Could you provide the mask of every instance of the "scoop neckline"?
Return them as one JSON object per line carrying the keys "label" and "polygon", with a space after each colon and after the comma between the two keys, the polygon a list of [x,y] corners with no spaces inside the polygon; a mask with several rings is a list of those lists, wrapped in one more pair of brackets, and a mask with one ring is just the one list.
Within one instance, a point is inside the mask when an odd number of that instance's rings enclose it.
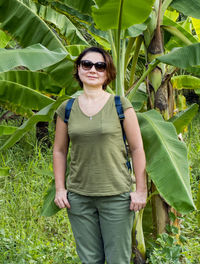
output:
{"label": "scoop neckline", "polygon": [[103,110],[111,99],[112,98],[112,94],[111,93],[109,97],[103,106],[96,114],[92,115],[90,115],[90,116],[84,113],[80,107],[78,97],[77,100],[77,104],[80,111],[85,117],[89,118],[93,118],[99,114],[99,113],[103,111]]}

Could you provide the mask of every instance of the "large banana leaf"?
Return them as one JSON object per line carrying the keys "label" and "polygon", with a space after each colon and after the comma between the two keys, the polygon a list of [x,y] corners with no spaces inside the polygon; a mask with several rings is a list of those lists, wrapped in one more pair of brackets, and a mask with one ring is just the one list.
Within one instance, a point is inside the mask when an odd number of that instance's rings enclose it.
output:
{"label": "large banana leaf", "polygon": [[185,127],[186,129],[187,127],[195,116],[197,114],[199,106],[197,104],[193,104],[188,108],[180,112],[169,120],[168,121],[172,122],[176,129],[176,131],[178,134],[184,131]]}
{"label": "large banana leaf", "polygon": [[[78,11],[82,13],[82,14],[91,15],[91,6],[95,3],[91,0],[75,0],[77,1],[71,0],[62,0],[62,4],[63,4]],[[53,2],[52,0],[48,0],[45,2],[49,2],[49,3]]]}
{"label": "large banana leaf", "polygon": [[[40,0],[36,0],[34,1],[39,3],[39,2],[44,5],[48,5],[58,12],[65,15],[71,20],[71,19],[75,21],[91,23],[92,22],[91,11],[91,7],[93,3],[89,0],[80,0],[81,4],[83,4],[78,6],[77,3],[79,4],[79,1],[73,1],[73,4],[71,5],[72,2],[68,2],[68,0],[64,1],[46,1],[41,3],[41,1]],[[84,6],[84,8],[88,10],[85,13],[82,7]],[[32,1],[30,0],[19,0],[22,1]]]}
{"label": "large banana leaf", "polygon": [[62,88],[62,86],[55,82],[47,73],[43,72],[34,72],[25,70],[21,70],[17,71],[9,71],[4,73],[0,73],[0,80],[3,80],[17,83],[35,90],[41,92],[48,94],[54,95],[58,95],[60,92]]}
{"label": "large banana leaf", "polygon": [[22,66],[26,67],[31,70],[37,70],[45,68],[50,66],[58,62],[59,62],[65,58],[67,54],[67,51],[66,51],[59,49],[52,51],[49,50],[45,47],[38,43],[23,49],[16,49],[10,50],[4,49],[0,49],[0,61],[4,63],[0,63],[0,72],[5,72],[10,70],[13,69],[18,66]]}
{"label": "large banana leaf", "polygon": [[77,58],[79,55],[84,49],[88,48],[88,46],[84,45],[70,45],[66,46],[66,49],[72,57]]}
{"label": "large banana leaf", "polygon": [[167,54],[156,58],[158,61],[184,69],[188,71],[196,74],[200,74],[200,43],[196,43],[185,47],[179,48],[174,49],[174,50]]}
{"label": "large banana leaf", "polygon": [[143,139],[147,162],[147,172],[150,177],[156,186],[161,196],[165,199],[167,203],[181,213],[187,213],[195,208],[192,198],[190,187],[190,184],[187,157],[187,150],[185,144],[178,139],[174,126],[169,122],[164,121],[161,115],[155,110],[137,114]]}
{"label": "large banana leaf", "polygon": [[13,82],[7,81],[0,81],[0,105],[2,105],[6,108],[15,113],[18,114],[25,116],[32,116],[33,114],[32,110],[39,110],[55,101],[54,100],[36,91],[22,85]]}
{"label": "large banana leaf", "polygon": [[[176,28],[176,32],[176,35],[178,35],[177,33],[178,31],[182,41],[183,39],[184,43],[190,44],[194,43],[198,43],[198,41],[194,36],[178,23],[175,22],[166,16],[164,16],[163,21],[163,25],[165,26],[169,26],[170,29],[171,27],[171,33],[173,32],[173,28],[175,30]],[[165,28],[164,26],[164,29],[167,29],[167,27]],[[185,37],[185,41],[184,39]]]}
{"label": "large banana leaf", "polygon": [[39,13],[39,16],[47,22],[53,24],[59,31],[61,35],[65,40],[68,45],[77,44],[83,44],[87,45],[88,44],[87,42],[82,35],[69,19],[64,15],[60,14],[60,13],[55,11],[50,7],[49,6],[47,7],[41,6]]}
{"label": "large banana leaf", "polygon": [[85,24],[85,27],[87,31],[94,39],[94,40],[107,50],[110,50],[111,48],[110,40],[109,36],[108,31],[103,31],[99,29],[96,28],[94,22],[89,25]]}
{"label": "large banana leaf", "polygon": [[144,22],[148,17],[151,12],[153,4],[154,4],[155,0],[133,0],[135,1],[129,0],[114,0],[116,1],[110,0],[105,1],[103,0],[96,0],[96,6],[92,6],[92,15],[97,27],[103,30],[114,29],[118,29],[116,28],[121,27],[121,29],[125,29],[135,24],[139,24]]}
{"label": "large banana leaf", "polygon": [[61,103],[65,100],[69,98],[69,96],[64,96],[62,97],[61,97],[56,101],[48,105],[44,108],[42,109],[31,117],[21,125],[7,141],[0,147],[0,151],[1,151],[12,146],[22,138],[29,130],[33,128],[36,123],[41,122],[48,122],[52,120],[55,111]]}
{"label": "large banana leaf", "polygon": [[[58,4],[58,8],[54,7],[53,3],[51,1],[51,5],[47,6],[39,5],[37,5],[30,0],[17,0],[23,3],[28,7],[36,14],[46,22],[52,26],[58,33],[60,37],[66,41],[66,43],[71,45],[74,44],[88,44],[87,42],[77,28],[69,19],[66,15],[60,14],[63,12],[60,12],[59,8],[60,4],[56,3]],[[52,4],[55,9],[55,10],[51,8]],[[77,15],[75,13],[75,11],[73,15]]]}
{"label": "large banana leaf", "polygon": [[77,81],[73,78],[74,68],[74,63],[70,61],[68,61],[64,59],[64,60],[54,65],[49,67],[46,69],[45,70],[59,85],[66,89],[67,93],[65,94],[72,94],[78,89],[80,89],[80,87]]}
{"label": "large banana leaf", "polygon": [[22,3],[16,0],[0,0],[0,26],[3,30],[8,32],[16,39],[20,42],[21,46],[26,47],[37,43],[41,44],[50,50],[54,50],[59,49],[65,51],[64,47],[61,42],[47,25],[43,21],[40,17],[35,14],[32,10]]}
{"label": "large banana leaf", "polygon": [[199,13],[200,7],[200,1],[198,0],[189,0],[191,1],[185,0],[173,0],[171,4],[171,8],[172,7],[182,13],[187,16],[190,16],[195,18],[200,19],[200,11]]}
{"label": "large banana leaf", "polygon": [[190,75],[178,75],[180,76],[175,76],[171,78],[171,82],[173,86],[174,89],[179,89],[177,90],[186,89],[193,89],[195,90],[200,89],[200,78],[195,77]]}

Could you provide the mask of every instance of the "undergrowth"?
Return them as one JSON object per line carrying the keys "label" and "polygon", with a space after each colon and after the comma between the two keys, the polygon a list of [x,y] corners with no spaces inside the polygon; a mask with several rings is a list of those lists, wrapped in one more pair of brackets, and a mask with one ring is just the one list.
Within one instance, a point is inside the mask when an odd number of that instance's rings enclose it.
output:
{"label": "undergrowth", "polygon": [[0,154],[1,156],[0,167],[9,167],[9,175],[1,175],[0,180],[0,190],[1,194],[0,207],[0,263],[5,264],[41,263],[41,264],[79,263],[75,250],[75,244],[65,208],[54,216],[47,218],[40,216],[40,212],[44,196],[49,185],[50,181],[53,176],[52,159],[52,147],[48,148],[42,152],[36,141],[34,131],[27,135],[16,145]]}

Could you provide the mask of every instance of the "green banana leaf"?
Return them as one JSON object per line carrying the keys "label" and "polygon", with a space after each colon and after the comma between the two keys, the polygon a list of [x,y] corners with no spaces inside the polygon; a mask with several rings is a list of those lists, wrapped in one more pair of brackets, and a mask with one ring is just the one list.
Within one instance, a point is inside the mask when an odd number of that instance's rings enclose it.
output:
{"label": "green banana leaf", "polygon": [[76,89],[81,89],[77,81],[73,78],[74,70],[74,64],[72,61],[68,61],[65,59],[60,62],[47,68],[48,69],[44,69],[46,73],[48,73],[55,82],[58,83],[59,86],[66,90],[66,94],[72,94],[76,92],[78,90]]}
{"label": "green banana leaf", "polygon": [[104,47],[104,49],[109,50],[111,49],[110,40],[109,36],[108,31],[103,31],[99,29],[96,28],[94,22],[93,22],[89,25],[86,24],[85,27],[88,33],[93,37],[95,41]]}
{"label": "green banana leaf", "polygon": [[65,38],[66,43],[69,45],[77,44],[88,45],[88,43],[84,38],[77,28],[74,25],[66,16],[59,13],[55,11],[49,6],[45,7],[46,6],[41,6],[40,10],[38,15],[45,21],[55,26],[56,30],[59,30],[60,35],[64,40]]}
{"label": "green banana leaf", "polygon": [[178,75],[180,76],[175,76],[171,78],[171,82],[173,86],[174,89],[179,89],[177,90],[186,89],[193,89],[195,90],[200,89],[200,78],[195,77],[190,75]]}
{"label": "green banana leaf", "polygon": [[[179,39],[178,43],[176,43],[176,46],[174,45],[167,44],[168,50],[172,49],[173,48],[179,46],[183,46],[183,44],[188,45],[196,43],[198,43],[198,40],[189,32],[182,26],[178,23],[175,22],[166,16],[164,16],[163,20],[163,24],[162,28],[163,28],[168,31],[173,35],[176,37],[173,37],[173,42],[177,42],[177,38]],[[169,48],[170,46],[170,49]]]}
{"label": "green banana leaf", "polygon": [[144,23],[140,24],[137,24],[130,27],[125,30],[125,37],[127,38],[132,37],[136,37],[143,34],[143,32],[147,29],[147,25]]}
{"label": "green banana leaf", "polygon": [[195,18],[200,19],[200,11],[199,13],[200,8],[200,4],[199,0],[189,0],[191,1],[185,0],[173,0],[170,6],[187,16],[190,16]]}
{"label": "green banana leaf", "polygon": [[180,112],[170,119],[167,121],[172,122],[176,129],[177,134],[181,133],[190,123],[197,113],[198,111],[199,106],[197,104],[193,104],[188,108]]}
{"label": "green banana leaf", "polygon": [[18,66],[23,66],[33,71],[42,69],[50,66],[59,62],[65,58],[67,54],[66,50],[64,51],[60,49],[59,49],[52,51],[49,50],[45,47],[38,43],[23,49],[14,49],[10,50],[4,49],[0,49],[0,61],[4,63],[0,63],[0,72],[5,72],[13,69]]}
{"label": "green banana leaf", "polygon": [[114,29],[121,27],[121,29],[125,29],[135,24],[139,24],[144,22],[148,17],[151,12],[153,4],[154,4],[155,0],[133,0],[135,1],[129,0],[114,0],[116,1],[110,0],[105,1],[103,0],[95,0],[96,5],[92,7],[92,16],[98,28],[103,30]]}
{"label": "green banana leaf", "polygon": [[[62,4],[66,4],[65,5],[78,11],[83,14],[90,15],[91,15],[91,6],[95,3],[91,0],[75,0],[77,1],[71,0],[63,0],[62,3]],[[53,2],[50,0],[50,1],[48,0],[49,3]]]}
{"label": "green banana leaf", "polygon": [[167,54],[156,58],[158,61],[180,68],[187,70],[189,72],[191,72],[199,75],[200,73],[200,43],[196,43],[185,47],[179,48],[177,48],[173,50],[169,53]]}
{"label": "green banana leaf", "polygon": [[0,73],[0,80],[8,81],[16,83],[46,94],[57,95],[59,94],[62,88],[62,86],[55,82],[47,73],[43,72],[34,72],[25,70],[21,70],[17,71],[18,70],[14,71],[9,71],[4,73]]}
{"label": "green banana leaf", "polygon": [[51,178],[50,182],[48,184],[47,182],[48,189],[45,196],[44,195],[44,199],[41,211],[41,215],[44,216],[50,216],[56,213],[61,209],[55,205],[57,204],[54,203],[55,195],[55,184],[54,175],[53,171],[40,169],[36,167],[35,166],[34,171],[37,175],[41,175],[42,178],[45,175]]}
{"label": "green banana leaf", "polygon": [[22,124],[6,142],[0,147],[0,151],[4,150],[12,146],[22,138],[29,130],[33,128],[36,123],[41,122],[48,122],[52,120],[54,115],[54,113],[55,111],[62,102],[67,99],[71,97],[67,96],[64,96],[62,97],[61,97],[56,101],[48,105],[35,114]]}
{"label": "green banana leaf", "polygon": [[132,100],[131,101],[132,104],[135,111],[137,112],[141,110],[147,103],[148,96],[146,92],[146,87],[145,83],[142,83],[139,88],[136,92]]}
{"label": "green banana leaf", "polygon": [[[46,194],[44,198],[43,204],[41,210],[41,215],[44,216],[51,216],[55,214],[60,210],[61,210],[60,208],[56,206],[54,202],[56,190],[55,189],[55,182],[54,177],[51,181],[50,186],[49,186]],[[71,157],[70,156],[70,147],[68,152],[67,159],[67,164],[70,164]],[[66,174],[65,179],[66,181],[69,174],[69,166],[67,166]]]}
{"label": "green banana leaf", "polygon": [[65,47],[66,49],[72,57],[77,58],[82,51],[87,48],[89,47],[85,45],[69,45]]}
{"label": "green banana leaf", "polygon": [[[67,16],[71,21],[71,19],[75,21],[91,23],[92,21],[91,12],[91,8],[92,4],[95,4],[93,2],[89,0],[90,1],[84,0],[80,0],[81,4],[81,5],[78,6],[77,3],[79,3],[79,0],[77,1],[73,1],[73,4],[71,5],[72,1],[71,3],[69,2],[68,4],[68,0],[64,1],[59,1],[59,2],[49,0],[51,1],[46,1],[41,4],[46,5],[50,5],[53,9],[62,14],[67,15]],[[42,2],[39,0],[34,0],[37,2]],[[82,9],[84,8],[88,9],[86,11]],[[22,0],[24,1],[26,0]]]}
{"label": "green banana leaf", "polygon": [[12,82],[2,80],[4,81],[0,81],[0,105],[1,105],[13,112],[17,114],[19,114],[23,116],[28,117],[32,116],[33,114],[32,110],[39,110],[54,102],[54,100],[40,93],[25,86]]}
{"label": "green banana leaf", "polygon": [[12,134],[16,131],[17,127],[11,126],[0,125],[0,136],[7,135],[11,135]]}
{"label": "green banana leaf", "polygon": [[[48,24],[49,24],[56,30],[59,35],[59,37],[65,41],[65,43],[70,45],[77,44],[88,45],[87,41],[86,40],[81,33],[78,28],[74,25],[75,21],[74,18],[74,14],[76,17],[77,13],[76,10],[72,15],[72,19],[70,16],[66,16],[67,12],[70,9],[64,10],[60,9],[60,4],[51,2],[51,4],[47,6],[39,5],[35,12],[41,18]],[[33,3],[30,1],[21,0],[21,2],[23,2],[29,7],[31,7]]]}
{"label": "green banana leaf", "polygon": [[65,51],[65,49],[60,40],[56,36],[53,32],[43,21],[40,17],[35,14],[32,10],[22,3],[16,0],[0,0],[0,28],[5,31],[9,33],[19,42],[22,47],[26,47],[37,43],[41,44],[50,50],[55,50],[59,49]]}
{"label": "green banana leaf", "polygon": [[56,190],[55,189],[55,180],[52,180],[51,184],[48,190],[46,196],[45,194],[43,205],[41,209],[41,215],[43,216],[47,216],[45,217],[51,216],[57,213],[60,209],[59,206],[58,208],[54,202]]}
{"label": "green banana leaf", "polygon": [[146,169],[149,176],[151,178],[160,194],[166,201],[171,206],[181,213],[187,213],[195,209],[190,188],[190,180],[188,168],[187,155],[187,150],[185,145],[183,142],[179,141],[174,126],[169,122],[164,121],[161,115],[155,109],[147,112],[137,114],[139,122],[143,140],[147,163]]}

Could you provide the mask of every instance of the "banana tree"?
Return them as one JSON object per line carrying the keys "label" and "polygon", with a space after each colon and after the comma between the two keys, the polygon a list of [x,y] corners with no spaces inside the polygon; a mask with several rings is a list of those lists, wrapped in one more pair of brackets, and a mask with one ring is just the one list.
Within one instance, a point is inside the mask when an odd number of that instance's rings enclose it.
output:
{"label": "banana tree", "polygon": [[[157,108],[157,102],[163,93],[157,93],[157,98],[154,94],[159,90],[163,80],[169,83],[169,79],[165,79],[165,65],[171,65],[176,68],[182,68],[188,71],[198,73],[200,63],[198,54],[199,44],[195,37],[182,26],[172,20],[166,24],[163,17],[169,4],[177,1],[164,1],[162,6],[160,1],[151,0],[147,1],[105,1],[50,1],[46,0],[43,5],[34,3],[35,1],[0,0],[0,28],[14,37],[18,42],[23,51],[30,47],[30,58],[25,57],[26,52],[16,49],[12,54],[16,54],[15,63],[3,63],[3,69],[0,78],[4,83],[0,88],[3,92],[2,106],[8,101],[7,108],[17,112],[19,104],[14,98],[11,102],[3,89],[3,85],[8,82],[8,87],[12,86],[12,91],[26,90],[29,94],[24,94],[24,100],[20,99],[20,103],[25,109],[19,110],[21,114],[27,112],[30,117],[20,128],[16,129],[10,137],[1,148],[1,150],[11,146],[16,142],[35,124],[40,121],[50,121],[56,108],[66,97],[62,97],[56,101],[48,98],[43,105],[25,105],[25,98],[34,94],[35,98],[45,93],[57,95],[71,94],[78,89],[72,78],[73,61],[81,50],[90,43],[98,43],[112,52],[118,73],[116,82],[112,84],[109,91],[122,95],[126,94],[137,111],[144,111],[150,104],[150,108]],[[157,111],[153,110],[138,114],[147,160],[147,172],[160,194],[168,204],[181,213],[186,213],[194,209],[189,183],[186,146],[178,140],[175,127],[179,133],[183,128],[192,119],[187,116],[196,114],[197,106],[193,106],[170,122],[164,121],[162,117]],[[172,34],[184,44],[179,50],[172,51],[165,55],[160,32],[161,27],[165,28],[169,38]],[[47,50],[45,59],[32,64],[33,54],[31,49],[40,43],[40,51],[46,48]],[[48,194],[43,213],[47,215],[53,214],[57,209],[53,203],[53,189]],[[138,242],[138,248],[144,249],[142,237]],[[139,80],[137,78],[137,68],[143,71]],[[7,52],[8,58],[10,50],[2,49],[2,56]],[[57,61],[52,58],[56,51],[59,55]],[[181,60],[189,52],[190,56],[188,60]],[[23,66],[27,70],[19,70],[18,66]],[[33,110],[39,110],[38,114],[33,114]],[[34,101],[45,102],[39,98]],[[143,67],[144,63],[148,63],[147,68]],[[141,225],[135,228],[141,231]],[[23,20],[18,18],[23,14]],[[169,52],[172,45],[168,45]],[[153,91],[149,90],[151,84]],[[144,250],[140,255],[145,255]],[[184,5],[187,1],[181,1]],[[178,196],[175,191],[179,190]],[[152,49],[158,47],[156,51]]]}

